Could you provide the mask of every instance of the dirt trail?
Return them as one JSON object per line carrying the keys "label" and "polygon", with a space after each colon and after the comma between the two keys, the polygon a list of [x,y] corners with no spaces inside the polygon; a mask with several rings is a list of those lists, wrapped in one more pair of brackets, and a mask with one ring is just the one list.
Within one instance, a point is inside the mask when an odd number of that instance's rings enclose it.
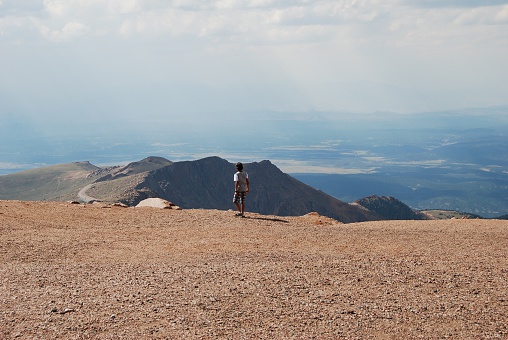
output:
{"label": "dirt trail", "polygon": [[204,210],[163,210],[151,208],[126,208],[56,203],[0,201],[0,339],[99,338],[104,339],[174,338],[201,339],[338,339],[380,338],[385,339],[476,339],[508,337],[508,227],[507,221],[487,220],[395,221],[340,224],[321,216],[284,217],[247,214],[247,218],[235,218],[232,211]]}
{"label": "dirt trail", "polygon": [[79,200],[83,201],[85,203],[93,202],[94,201],[98,201],[98,199],[90,196],[86,194],[87,190],[91,189],[93,187],[94,183],[93,183],[84,187],[79,191],[77,197],[78,195]]}

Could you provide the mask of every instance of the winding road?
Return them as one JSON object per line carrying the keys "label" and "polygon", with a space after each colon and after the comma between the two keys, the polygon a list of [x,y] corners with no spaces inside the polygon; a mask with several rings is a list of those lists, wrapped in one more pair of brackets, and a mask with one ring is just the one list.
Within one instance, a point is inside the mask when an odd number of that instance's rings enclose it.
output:
{"label": "winding road", "polygon": [[77,195],[80,200],[86,203],[89,203],[94,201],[98,201],[98,199],[87,195],[86,192],[88,190],[94,186],[94,183],[92,183],[82,188],[78,193],[78,195]]}

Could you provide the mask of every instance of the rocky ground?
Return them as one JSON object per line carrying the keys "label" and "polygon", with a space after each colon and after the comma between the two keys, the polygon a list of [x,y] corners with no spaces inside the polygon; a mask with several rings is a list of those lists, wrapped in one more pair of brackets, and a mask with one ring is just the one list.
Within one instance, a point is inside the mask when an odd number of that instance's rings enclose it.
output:
{"label": "rocky ground", "polygon": [[508,225],[507,221],[487,220],[392,221],[343,224],[315,215],[300,217],[283,217],[248,214],[247,218],[234,217],[232,211],[201,210],[165,210],[150,208],[127,208],[55,203],[0,201],[0,339],[43,339],[137,339],[141,338],[306,339],[439,339],[443,338],[464,339],[508,338]]}

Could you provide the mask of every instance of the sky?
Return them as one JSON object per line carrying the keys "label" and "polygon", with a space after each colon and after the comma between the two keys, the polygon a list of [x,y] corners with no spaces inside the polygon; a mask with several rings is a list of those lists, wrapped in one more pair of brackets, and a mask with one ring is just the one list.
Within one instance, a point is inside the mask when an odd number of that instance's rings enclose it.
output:
{"label": "sky", "polygon": [[0,0],[0,122],[15,119],[47,124],[62,120],[91,121],[162,121],[232,119],[245,116],[256,117],[256,112],[349,112],[353,114],[382,111],[406,113],[508,105],[508,0],[320,0],[228,0],[216,1],[192,0]]}

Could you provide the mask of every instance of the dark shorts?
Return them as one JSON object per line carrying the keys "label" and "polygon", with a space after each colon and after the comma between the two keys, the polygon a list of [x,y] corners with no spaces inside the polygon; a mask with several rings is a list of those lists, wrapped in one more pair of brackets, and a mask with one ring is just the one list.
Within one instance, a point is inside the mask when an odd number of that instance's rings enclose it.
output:
{"label": "dark shorts", "polygon": [[235,192],[233,200],[233,203],[240,203],[240,204],[245,202],[246,192]]}

